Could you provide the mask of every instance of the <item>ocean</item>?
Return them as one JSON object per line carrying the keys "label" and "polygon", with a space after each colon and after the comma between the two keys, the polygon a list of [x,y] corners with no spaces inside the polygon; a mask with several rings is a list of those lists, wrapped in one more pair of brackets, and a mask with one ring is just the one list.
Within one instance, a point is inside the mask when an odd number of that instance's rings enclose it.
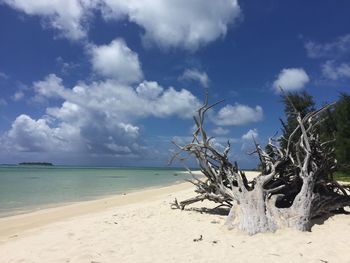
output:
{"label": "ocean", "polygon": [[122,193],[155,186],[163,186],[183,181],[189,176],[182,169],[162,168],[142,168],[88,167],[54,166],[28,166],[24,165],[14,166],[3,166],[0,166],[0,217],[42,209],[60,204],[64,204],[78,201],[91,200],[110,195]]}

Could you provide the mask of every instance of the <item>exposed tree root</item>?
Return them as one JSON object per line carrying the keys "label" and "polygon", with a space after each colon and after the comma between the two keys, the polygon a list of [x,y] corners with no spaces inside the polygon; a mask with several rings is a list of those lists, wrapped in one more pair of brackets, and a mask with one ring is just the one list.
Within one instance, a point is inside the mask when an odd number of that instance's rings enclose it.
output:
{"label": "exposed tree root", "polygon": [[[183,146],[173,142],[179,149],[171,161],[177,158],[183,160],[182,154],[185,153],[196,158],[205,179],[198,178],[191,173],[193,178],[192,182],[196,187],[197,196],[180,202],[176,201],[172,204],[173,208],[183,209],[188,205],[205,200],[213,201],[221,205],[231,207],[227,220],[228,226],[240,229],[250,234],[271,231],[284,227],[291,227],[304,231],[310,230],[312,218],[334,212],[350,205],[349,188],[340,184],[333,179],[333,174],[336,164],[332,142],[321,142],[317,130],[318,125],[322,120],[322,114],[331,104],[308,114],[302,119],[299,113],[295,112],[298,125],[294,132],[286,139],[288,148],[284,149],[277,145],[270,139],[268,144],[269,152],[263,150],[257,143],[255,152],[259,157],[262,169],[261,174],[249,182],[243,171],[239,169],[237,163],[232,163],[228,157],[231,147],[229,141],[225,150],[221,152],[214,148],[212,142],[213,137],[208,137],[203,126],[206,112],[216,104],[208,105],[208,94],[206,93],[205,102],[194,119],[196,126],[192,142]],[[302,135],[296,141],[294,137],[298,133]]]}

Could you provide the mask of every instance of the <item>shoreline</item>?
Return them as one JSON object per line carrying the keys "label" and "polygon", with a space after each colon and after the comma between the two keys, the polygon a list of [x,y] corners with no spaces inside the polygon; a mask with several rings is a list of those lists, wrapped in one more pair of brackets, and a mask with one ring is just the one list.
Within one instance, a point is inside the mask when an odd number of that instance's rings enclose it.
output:
{"label": "shoreline", "polygon": [[[13,216],[30,213],[46,209],[73,204],[79,202],[83,202],[96,200],[111,197],[122,194],[157,188],[181,183],[185,182],[185,179],[191,177],[187,171],[181,171],[170,169],[171,170],[178,171],[169,176],[174,179],[162,181],[154,181],[150,183],[132,184],[129,185],[122,181],[122,184],[126,184],[122,187],[111,187],[95,192],[92,188],[90,192],[85,192],[75,195],[69,192],[67,198],[62,198],[58,195],[47,199],[41,196],[35,196],[38,200],[26,202],[24,198],[17,200],[17,199],[5,201],[10,205],[4,203],[3,207],[0,201],[0,219]],[[11,190],[13,186],[16,192],[17,190],[15,185],[14,185],[7,188]],[[194,170],[193,173],[198,175],[198,170]],[[62,196],[64,196],[64,191],[59,190]],[[32,200],[30,195],[28,200]],[[11,206],[11,202],[13,202],[14,206]],[[159,174],[158,170],[155,174]],[[125,176],[126,180],[128,180],[127,176]],[[130,180],[134,180],[132,177]]]}
{"label": "shoreline", "polygon": [[[90,199],[67,202],[61,202],[44,205],[42,207],[19,211],[16,213],[2,216],[0,213],[0,244],[10,237],[15,235],[19,232],[30,230],[52,223],[78,216],[81,216],[87,214],[100,212],[115,207],[124,206],[143,202],[164,194],[171,194],[182,190],[194,188],[192,184],[183,180],[178,180],[169,184],[163,185],[146,186],[146,187],[131,189],[119,193],[96,196]],[[257,171],[245,171],[248,178],[251,179],[257,175]],[[200,170],[192,170],[192,174],[199,177],[203,176]],[[187,171],[182,171],[179,173],[188,174],[190,173]]]}
{"label": "shoreline", "polygon": [[35,205],[24,207],[19,208],[15,208],[9,212],[0,212],[0,219],[21,215],[38,212],[43,210],[61,207],[85,202],[89,202],[98,200],[111,198],[116,196],[129,194],[146,190],[150,190],[160,188],[171,186],[179,184],[185,183],[185,180],[179,180],[166,184],[162,184],[158,185],[148,186],[137,188],[132,188],[122,191],[100,195],[94,195],[87,197],[81,199],[63,202],[55,202],[39,205],[41,206],[35,206]]}
{"label": "shoreline", "polygon": [[138,189],[128,192],[106,196],[95,199],[72,202],[73,203],[58,203],[48,207],[18,214],[0,217],[0,244],[5,241],[10,237],[22,232],[45,226],[45,225],[67,219],[92,213],[96,213],[107,210],[111,208],[125,206],[148,201],[156,200],[167,194],[188,189],[194,186],[187,182],[182,182],[178,181],[170,185],[155,186]]}

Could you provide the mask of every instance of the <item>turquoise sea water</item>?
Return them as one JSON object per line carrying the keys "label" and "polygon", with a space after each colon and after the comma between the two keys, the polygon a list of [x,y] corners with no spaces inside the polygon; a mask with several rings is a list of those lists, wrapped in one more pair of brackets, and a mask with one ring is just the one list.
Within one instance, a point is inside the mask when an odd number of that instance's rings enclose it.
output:
{"label": "turquoise sea water", "polygon": [[85,167],[74,167],[54,166],[50,167],[36,166],[0,166],[0,217],[52,206],[59,203],[66,203],[78,201],[95,199],[101,197],[154,186],[169,185],[178,181],[182,181],[186,178],[186,174],[181,169],[151,168],[117,168]]}

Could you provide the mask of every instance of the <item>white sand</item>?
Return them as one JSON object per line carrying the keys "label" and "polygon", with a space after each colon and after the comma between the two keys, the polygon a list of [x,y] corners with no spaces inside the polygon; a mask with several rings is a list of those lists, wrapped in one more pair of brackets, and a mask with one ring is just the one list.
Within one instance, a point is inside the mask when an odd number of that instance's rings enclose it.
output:
{"label": "white sand", "polygon": [[[194,210],[184,211],[170,209],[169,203],[176,197],[180,200],[193,196],[193,187],[189,184],[181,184],[173,186],[143,191],[90,202],[84,202],[68,206],[45,210],[29,214],[0,219],[0,262],[88,262],[168,262],[305,262],[350,262],[350,215],[335,215],[320,225],[315,225],[310,232],[303,233],[288,229],[270,233],[249,236],[236,230],[228,231],[224,225],[225,216],[216,214],[200,213]],[[203,202],[191,207],[213,207],[213,205]],[[202,235],[203,240],[196,242],[192,241]]]}

